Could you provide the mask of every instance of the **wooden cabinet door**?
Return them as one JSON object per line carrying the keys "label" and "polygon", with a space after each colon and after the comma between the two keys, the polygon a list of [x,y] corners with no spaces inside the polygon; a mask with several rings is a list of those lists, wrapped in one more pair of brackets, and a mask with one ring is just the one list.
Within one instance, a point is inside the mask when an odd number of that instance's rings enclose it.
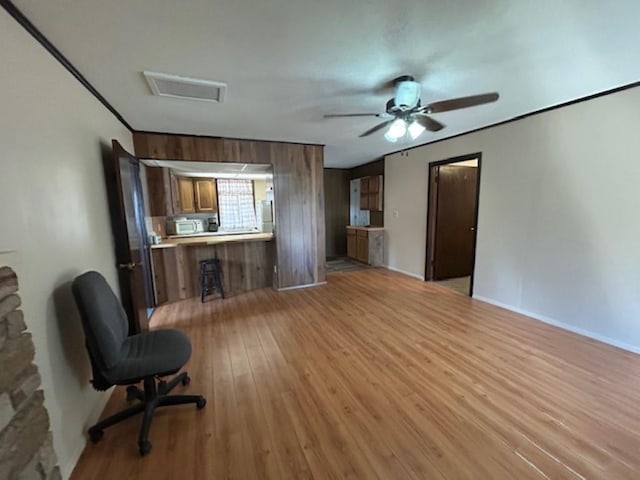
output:
{"label": "wooden cabinet door", "polygon": [[369,177],[369,210],[378,212],[383,210],[383,177],[384,176],[380,175]]}
{"label": "wooden cabinet door", "polygon": [[360,179],[360,210],[369,210],[369,177],[365,177]]}
{"label": "wooden cabinet door", "polygon": [[195,189],[195,194],[196,210],[203,213],[210,212],[217,212],[217,201],[215,185],[214,181],[211,179],[198,179],[193,181]]}
{"label": "wooden cabinet door", "polygon": [[180,213],[195,213],[196,210],[195,205],[194,191],[193,182],[191,178],[183,177],[177,177],[178,188],[178,192],[179,208]]}
{"label": "wooden cabinet door", "polygon": [[351,258],[357,259],[357,245],[356,234],[354,230],[348,229],[347,232],[347,256]]}
{"label": "wooden cabinet door", "polygon": [[368,263],[368,236],[365,234],[368,233],[363,231],[364,235],[360,235],[360,230],[356,238],[357,260],[358,260],[364,263]]}

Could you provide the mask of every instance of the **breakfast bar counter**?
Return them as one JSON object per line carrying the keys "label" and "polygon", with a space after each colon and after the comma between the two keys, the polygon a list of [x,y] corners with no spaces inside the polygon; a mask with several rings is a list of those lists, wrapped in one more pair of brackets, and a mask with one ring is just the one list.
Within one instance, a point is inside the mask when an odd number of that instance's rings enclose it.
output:
{"label": "breakfast bar counter", "polygon": [[202,246],[203,245],[214,245],[223,243],[238,242],[271,241],[274,237],[272,233],[248,233],[242,234],[209,235],[205,234],[164,239],[158,244],[150,246],[152,249],[163,248],[171,248],[180,245]]}
{"label": "breakfast bar counter", "polygon": [[247,234],[214,234],[210,235],[204,234],[164,239],[158,244],[151,246],[155,298],[158,305],[199,296],[199,261],[216,258],[220,260],[223,274],[223,286],[227,297],[258,288],[272,287],[274,283],[274,235],[270,233],[249,233]]}

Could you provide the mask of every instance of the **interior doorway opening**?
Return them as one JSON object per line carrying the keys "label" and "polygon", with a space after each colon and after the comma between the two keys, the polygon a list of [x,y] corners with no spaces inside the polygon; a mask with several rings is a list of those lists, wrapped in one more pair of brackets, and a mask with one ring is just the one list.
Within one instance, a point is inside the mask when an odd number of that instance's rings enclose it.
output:
{"label": "interior doorway opening", "polygon": [[475,264],[479,194],[482,157],[481,152],[429,163],[429,185],[425,277],[425,281],[432,281],[469,296],[473,295],[473,283]]}

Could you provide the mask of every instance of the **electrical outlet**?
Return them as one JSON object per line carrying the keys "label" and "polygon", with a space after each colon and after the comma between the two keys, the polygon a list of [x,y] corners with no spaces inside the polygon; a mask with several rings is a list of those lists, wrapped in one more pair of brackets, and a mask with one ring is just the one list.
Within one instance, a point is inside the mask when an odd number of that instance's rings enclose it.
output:
{"label": "electrical outlet", "polygon": [[398,217],[399,219],[399,212],[398,210],[394,210],[393,213],[393,217],[397,219]]}

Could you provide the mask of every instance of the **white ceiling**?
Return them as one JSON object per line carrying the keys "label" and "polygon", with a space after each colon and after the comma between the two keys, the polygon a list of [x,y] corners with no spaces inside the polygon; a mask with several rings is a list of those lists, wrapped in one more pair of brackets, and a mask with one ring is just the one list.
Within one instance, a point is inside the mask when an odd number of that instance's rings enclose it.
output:
{"label": "white ceiling", "polygon": [[[438,0],[186,0],[178,1],[14,0],[15,5],[54,43],[135,129],[144,130],[326,144],[325,166],[351,167],[415,144],[432,141],[639,80],[640,4],[638,0],[595,1],[575,0],[463,0],[446,2]],[[496,90],[502,96],[497,103],[433,116],[448,126],[439,133],[425,133],[415,142],[392,144],[385,142],[381,133],[361,140],[357,135],[376,124],[377,118],[322,119],[324,113],[381,111],[392,92],[379,87],[401,74],[412,74],[423,83],[422,103]],[[224,105],[152,96],[142,74],[146,70],[221,81],[229,85]]]}

